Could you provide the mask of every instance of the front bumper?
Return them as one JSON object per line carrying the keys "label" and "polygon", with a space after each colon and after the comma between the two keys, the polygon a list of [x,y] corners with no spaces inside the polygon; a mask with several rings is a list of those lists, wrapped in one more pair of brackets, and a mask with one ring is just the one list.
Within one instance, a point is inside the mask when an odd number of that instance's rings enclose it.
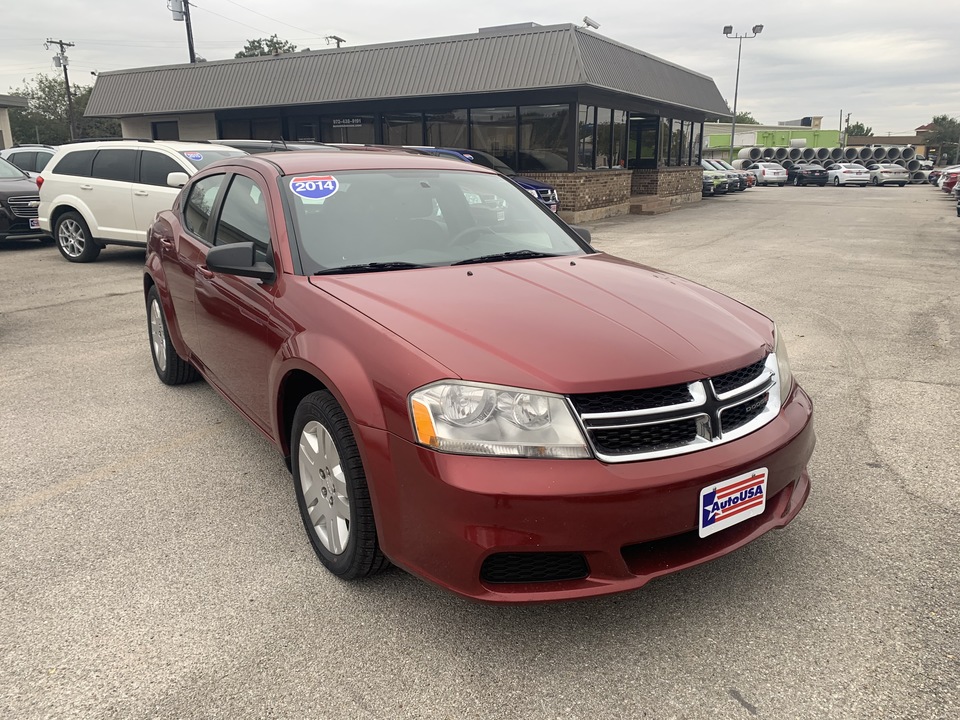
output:
{"label": "front bumper", "polygon": [[31,227],[30,218],[26,218],[18,217],[9,212],[5,207],[0,206],[0,240],[25,239],[41,239],[49,237],[49,233],[42,230],[36,218],[33,219],[35,227]]}
{"label": "front bumper", "polygon": [[[742,439],[702,451],[656,460],[608,465],[595,460],[560,461],[459,456],[434,452],[381,430],[361,426],[358,432],[374,502],[381,547],[394,563],[461,596],[493,603],[556,601],[608,594],[638,588],[657,577],[711,560],[733,551],[772,529],[786,526],[800,510],[811,489],[806,467],[815,445],[810,398],[797,386],[779,415],[769,424]],[[699,492],[706,486],[763,467],[768,469],[767,505],[764,513],[701,540],[698,535]],[[480,577],[485,559],[505,553],[547,553],[582,554],[589,569],[584,577],[546,582],[491,582]]]}

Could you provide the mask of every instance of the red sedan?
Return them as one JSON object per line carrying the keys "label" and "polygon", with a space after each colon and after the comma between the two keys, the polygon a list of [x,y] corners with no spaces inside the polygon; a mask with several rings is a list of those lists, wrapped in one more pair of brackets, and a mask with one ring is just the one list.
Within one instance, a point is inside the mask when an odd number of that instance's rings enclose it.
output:
{"label": "red sedan", "polygon": [[144,282],[151,352],[159,378],[170,385],[204,377],[288,458],[300,515],[316,555],[330,571],[344,578],[361,578],[394,564],[463,596],[491,602],[544,601],[577,598],[638,588],[651,579],[721,556],[794,519],[811,489],[806,467],[815,445],[811,401],[791,375],[785,349],[771,320],[718,293],[677,277],[594,251],[587,231],[567,226],[510,180],[482,167],[404,153],[343,152],[242,157],[209,166],[188,181],[171,210],[160,213],[150,232]]}

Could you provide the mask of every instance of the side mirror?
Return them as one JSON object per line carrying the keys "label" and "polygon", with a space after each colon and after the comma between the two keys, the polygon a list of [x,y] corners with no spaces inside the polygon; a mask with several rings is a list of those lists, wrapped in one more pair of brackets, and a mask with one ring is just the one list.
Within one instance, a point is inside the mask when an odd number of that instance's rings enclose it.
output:
{"label": "side mirror", "polygon": [[188,180],[188,175],[184,172],[172,172],[167,175],[167,185],[171,187],[183,187]]}
{"label": "side mirror", "polygon": [[268,283],[276,278],[275,269],[268,263],[256,261],[256,251],[254,242],[241,242],[213,247],[207,252],[206,265],[209,270],[220,273],[239,276],[256,278]]}
{"label": "side mirror", "polygon": [[591,234],[590,230],[585,227],[581,226],[576,226],[570,225],[571,229],[585,242],[589,245],[591,245]]}

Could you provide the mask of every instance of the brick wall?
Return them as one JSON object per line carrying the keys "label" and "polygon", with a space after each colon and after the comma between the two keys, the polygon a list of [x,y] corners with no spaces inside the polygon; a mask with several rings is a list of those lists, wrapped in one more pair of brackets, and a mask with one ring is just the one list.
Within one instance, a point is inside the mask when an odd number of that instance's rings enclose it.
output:
{"label": "brick wall", "polygon": [[631,191],[631,178],[634,171],[624,170],[600,170],[572,173],[525,173],[526,176],[550,184],[557,189],[561,208],[565,211],[577,212],[621,205],[629,202]]}
{"label": "brick wall", "polygon": [[672,197],[701,193],[703,169],[698,166],[690,167],[671,167],[655,169],[636,169],[632,171],[631,190],[632,195],[655,195],[659,197]]}

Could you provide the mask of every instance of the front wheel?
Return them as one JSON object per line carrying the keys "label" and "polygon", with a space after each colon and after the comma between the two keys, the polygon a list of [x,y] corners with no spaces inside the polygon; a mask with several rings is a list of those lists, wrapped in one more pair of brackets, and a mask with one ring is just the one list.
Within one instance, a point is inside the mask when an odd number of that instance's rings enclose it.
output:
{"label": "front wheel", "polygon": [[839,177],[835,177],[834,180],[834,185],[838,188],[841,184]]}
{"label": "front wheel", "polygon": [[295,445],[292,465],[294,488],[302,520],[313,549],[324,566],[332,573],[345,579],[357,579],[382,571],[390,564],[380,549],[370,496],[360,455],[347,416],[331,393],[318,390],[308,395],[300,402],[293,419],[291,438]]}
{"label": "front wheel", "polygon": [[879,186],[880,184],[879,179],[875,177],[875,178],[872,179],[872,182],[874,186]]}
{"label": "front wheel", "polygon": [[68,211],[57,219],[54,230],[54,235],[58,249],[63,257],[70,262],[85,263],[94,261],[100,253],[101,248],[92,237],[88,227],[82,216],[74,211]]}

